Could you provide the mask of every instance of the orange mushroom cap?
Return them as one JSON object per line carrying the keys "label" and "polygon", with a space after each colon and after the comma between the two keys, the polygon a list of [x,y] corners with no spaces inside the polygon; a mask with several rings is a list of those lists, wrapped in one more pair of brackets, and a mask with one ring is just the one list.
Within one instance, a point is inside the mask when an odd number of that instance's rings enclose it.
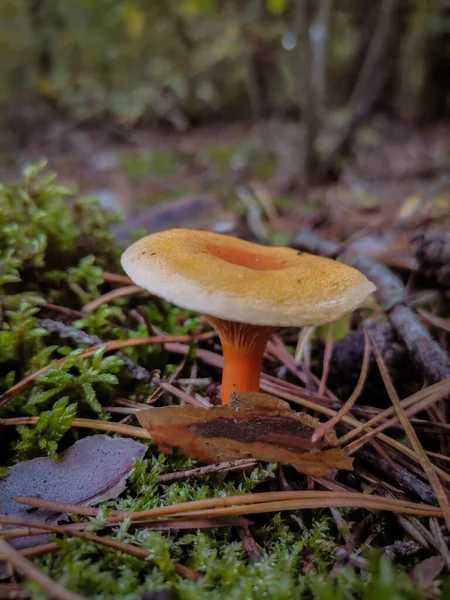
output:
{"label": "orange mushroom cap", "polygon": [[130,246],[122,255],[122,265],[125,271],[136,284],[180,307],[222,319],[258,325],[281,326],[293,326],[318,325],[334,321],[356,308],[376,288],[365,276],[355,269],[337,261],[282,247],[267,247],[220,234],[204,231],[173,229],[144,237]]}
{"label": "orange mushroom cap", "polygon": [[272,331],[279,326],[292,326],[319,325],[336,320],[356,308],[376,288],[365,276],[355,269],[337,261],[282,247],[267,247],[216,233],[195,230],[173,229],[147,236],[131,245],[122,255],[122,266],[131,279],[141,287],[183,308],[205,314],[220,335],[224,352],[223,398],[226,403],[232,391],[258,391],[260,368],[265,346]]}

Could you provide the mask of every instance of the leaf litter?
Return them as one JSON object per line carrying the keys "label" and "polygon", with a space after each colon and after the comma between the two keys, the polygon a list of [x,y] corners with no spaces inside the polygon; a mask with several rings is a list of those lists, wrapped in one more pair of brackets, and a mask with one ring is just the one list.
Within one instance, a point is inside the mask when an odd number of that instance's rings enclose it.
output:
{"label": "leaf litter", "polygon": [[297,413],[291,409],[288,403],[266,394],[235,392],[229,405],[206,408],[186,406],[164,407],[139,411],[137,417],[142,426],[146,429],[161,451],[170,454],[177,448],[181,452],[207,463],[236,459],[253,458],[266,461],[293,465],[297,471],[310,475],[321,476],[336,468],[352,470],[352,460],[345,456],[340,449],[331,447],[336,445],[336,437],[334,431],[330,430],[325,433],[324,442],[313,445],[311,437],[320,424],[317,420],[306,414]]}

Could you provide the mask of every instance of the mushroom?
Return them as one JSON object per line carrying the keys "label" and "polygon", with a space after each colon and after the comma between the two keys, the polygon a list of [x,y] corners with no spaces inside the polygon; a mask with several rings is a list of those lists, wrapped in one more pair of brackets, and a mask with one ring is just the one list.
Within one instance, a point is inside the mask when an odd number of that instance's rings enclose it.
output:
{"label": "mushroom", "polygon": [[227,404],[233,391],[259,391],[261,365],[266,344],[273,331],[280,326],[305,326],[318,325],[337,320],[357,307],[377,288],[357,270],[337,261],[304,253],[286,247],[268,247],[213,232],[182,229],[172,229],[147,236],[132,244],[123,254],[121,261],[125,271],[136,284],[182,308],[202,313],[217,332],[222,343],[224,362],[222,385],[222,403]]}

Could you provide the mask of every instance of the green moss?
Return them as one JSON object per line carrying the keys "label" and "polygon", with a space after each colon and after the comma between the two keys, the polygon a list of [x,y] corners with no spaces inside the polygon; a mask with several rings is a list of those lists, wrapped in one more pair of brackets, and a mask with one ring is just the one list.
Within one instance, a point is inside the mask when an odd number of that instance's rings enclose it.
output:
{"label": "green moss", "polygon": [[147,150],[139,150],[126,153],[122,159],[121,166],[126,175],[133,179],[142,179],[151,175],[162,176],[168,176],[172,175],[181,167],[180,155],[170,147],[164,147],[162,148]]}

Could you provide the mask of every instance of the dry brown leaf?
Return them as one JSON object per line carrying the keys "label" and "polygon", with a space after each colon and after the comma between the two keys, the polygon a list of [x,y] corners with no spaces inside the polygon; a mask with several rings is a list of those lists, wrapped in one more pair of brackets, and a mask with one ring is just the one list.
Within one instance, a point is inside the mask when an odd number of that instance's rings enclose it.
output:
{"label": "dry brown leaf", "polygon": [[336,447],[336,436],[334,430],[329,430],[318,445],[314,449],[310,438],[321,423],[309,415],[297,413],[289,407],[288,403],[266,394],[247,392],[234,393],[230,404],[209,409],[191,406],[172,406],[139,411],[137,417],[142,426],[146,429],[161,451],[170,454],[177,448],[181,452],[207,463],[236,459],[253,458],[265,461],[292,465],[299,472],[314,476],[323,476],[334,468],[352,470],[352,460]]}
{"label": "dry brown leaf", "polygon": [[410,573],[411,579],[423,589],[428,590],[432,587],[433,583],[437,577],[439,577],[445,566],[445,560],[440,556],[433,556],[424,560],[415,566]]}
{"label": "dry brown leaf", "polygon": [[[147,446],[127,438],[112,438],[105,435],[93,435],[80,439],[62,453],[57,461],[49,457],[40,457],[14,465],[5,478],[0,483],[0,514],[20,517],[25,520],[40,519],[49,523],[57,523],[61,518],[61,513],[45,510],[40,510],[30,513],[27,507],[14,501],[15,496],[32,495],[57,501],[79,504],[96,504],[104,500],[115,498],[126,488],[126,481],[132,470],[134,460],[141,458],[146,454]],[[28,547],[43,542],[41,538],[19,537],[12,543],[17,549]]]}

